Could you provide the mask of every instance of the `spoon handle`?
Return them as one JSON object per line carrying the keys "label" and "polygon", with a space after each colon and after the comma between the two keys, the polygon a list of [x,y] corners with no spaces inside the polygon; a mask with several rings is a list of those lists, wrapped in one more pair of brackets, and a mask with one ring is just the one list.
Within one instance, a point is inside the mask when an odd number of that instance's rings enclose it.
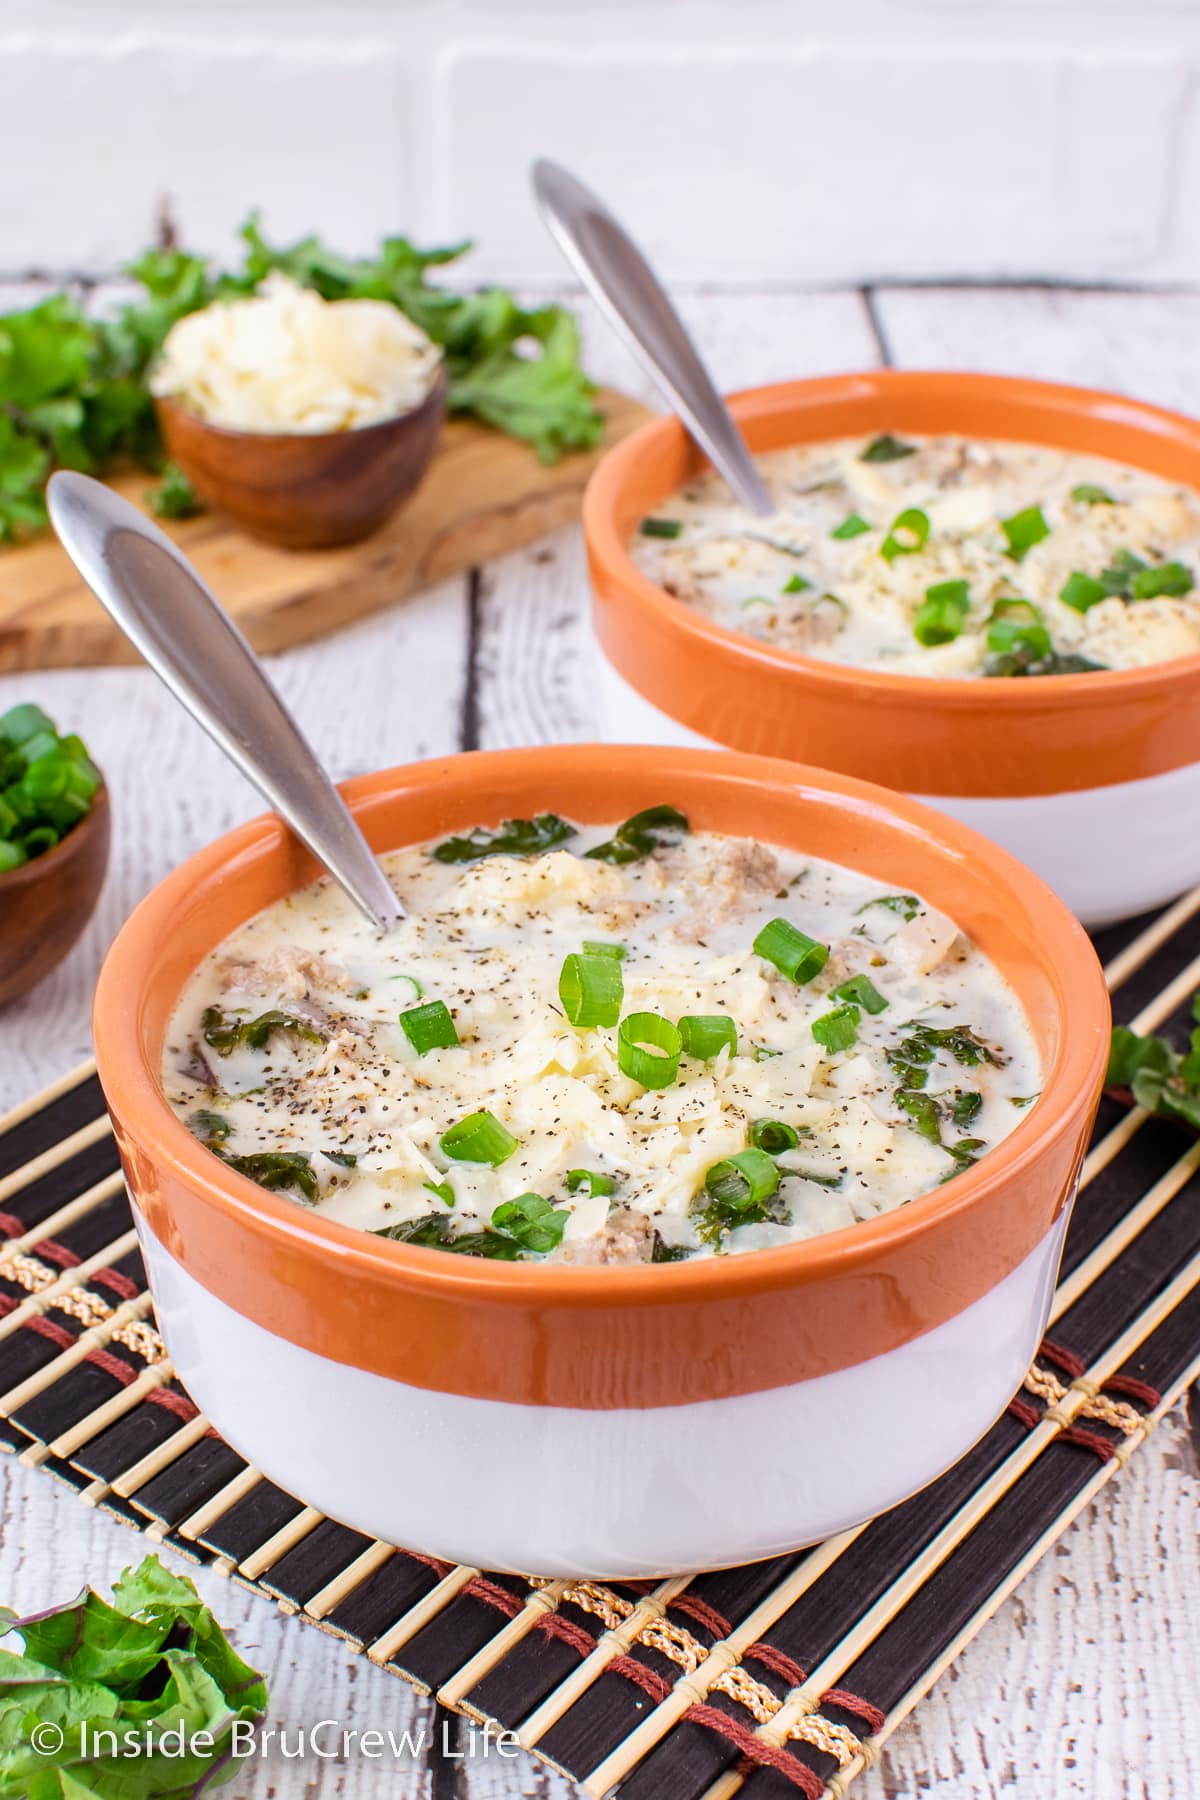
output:
{"label": "spoon handle", "polygon": [[566,169],[543,158],[533,164],[532,181],[537,205],[551,234],[607,318],[741,502],[749,510],[763,517],[775,510],[742,435],[724,403],[671,302],[642,253],[597,196]]}
{"label": "spoon handle", "polygon": [[129,502],[98,481],[74,472],[57,472],[46,489],[50,519],[61,542],[95,596],[162,681],[262,794],[374,925],[383,931],[405,913],[385,874],[345,804],[241,632],[172,541]]}

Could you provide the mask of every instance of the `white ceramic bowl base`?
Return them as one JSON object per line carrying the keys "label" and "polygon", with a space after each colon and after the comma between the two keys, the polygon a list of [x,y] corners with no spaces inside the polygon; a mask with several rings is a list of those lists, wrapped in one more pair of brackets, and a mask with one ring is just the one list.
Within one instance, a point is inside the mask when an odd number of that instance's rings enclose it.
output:
{"label": "white ceramic bowl base", "polygon": [[991,1425],[1019,1387],[1044,1331],[1070,1208],[1038,1247],[993,1290],[949,1321],[892,1352],[794,1385],[714,1401],[645,1409],[582,1410],[491,1401],[434,1392],[335,1362],[273,1334],[211,1294],[168,1253],[135,1209],[159,1324],[183,1385],[229,1443],[279,1486],[344,1523],[382,1540],[472,1566],[561,1577],[647,1577],[734,1564],[780,1554],[852,1526],[900,1502],[954,1464]]}
{"label": "white ceramic bowl base", "polygon": [[[981,798],[918,794],[914,798],[980,831],[1021,860],[1054,889],[1087,928],[1096,929],[1162,905],[1200,881],[1200,837],[1189,827],[1200,815],[1200,767],[1198,763],[1152,778],[1056,795],[1009,798]],[[605,741],[727,748],[690,730],[650,703],[615,670],[596,645],[602,700],[602,722]]]}

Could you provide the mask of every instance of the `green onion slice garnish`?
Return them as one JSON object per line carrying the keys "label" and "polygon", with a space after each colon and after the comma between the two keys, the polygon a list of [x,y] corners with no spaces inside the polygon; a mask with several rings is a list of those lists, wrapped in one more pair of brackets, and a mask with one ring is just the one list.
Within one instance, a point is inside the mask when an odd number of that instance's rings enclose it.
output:
{"label": "green onion slice garnish", "polygon": [[1003,599],[996,602],[987,624],[987,648],[993,656],[1016,656],[1035,663],[1051,653],[1051,639],[1040,612],[1032,603],[1022,599]]}
{"label": "green onion slice garnish", "polygon": [[625,960],[629,953],[627,945],[617,942],[608,942],[596,940],[583,940],[582,949],[585,955],[613,957],[620,961]]}
{"label": "green onion slice garnish", "polygon": [[630,1013],[621,1020],[618,1031],[618,1063],[622,1072],[645,1088],[660,1089],[671,1086],[677,1078],[682,1047],[681,1033],[670,1020],[651,1012]]}
{"label": "green onion slice garnish", "polygon": [[846,1003],[815,1019],[812,1024],[812,1036],[833,1054],[852,1048],[857,1039],[861,1015],[859,1005]]}
{"label": "green onion slice garnish", "polygon": [[797,573],[793,573],[781,589],[782,594],[793,594],[812,589],[813,583]]}
{"label": "green onion slice garnish", "polygon": [[753,950],[799,986],[814,978],[825,965],[829,955],[829,947],[810,937],[784,918],[775,918],[762,928],[753,942]]}
{"label": "green onion slice garnish", "polygon": [[903,555],[916,554],[924,548],[930,533],[930,519],[922,509],[908,508],[899,513],[893,522],[880,548],[880,554],[890,562]]}
{"label": "green onion slice garnish", "polygon": [[448,1159],[455,1161],[500,1166],[518,1149],[518,1141],[489,1110],[482,1109],[453,1124],[440,1138],[440,1149]]}
{"label": "green onion slice garnish", "polygon": [[683,521],[652,516],[642,518],[639,528],[640,533],[644,536],[663,539],[674,539],[679,537],[683,529]]}
{"label": "green onion slice garnish", "polygon": [[724,1015],[688,1015],[679,1019],[678,1028],[684,1053],[697,1060],[706,1061],[715,1058],[722,1049],[728,1048],[730,1055],[736,1055],[738,1043],[736,1025],[732,1019]]}
{"label": "green onion slice garnish", "polygon": [[556,1211],[541,1195],[526,1193],[497,1206],[491,1216],[490,1224],[493,1230],[511,1238],[524,1249],[537,1254],[543,1254],[555,1248],[560,1243],[570,1215],[566,1210]]}
{"label": "green onion slice garnish", "polygon": [[917,641],[927,648],[953,641],[960,635],[969,610],[968,582],[958,579],[935,584],[926,589],[925,599],[915,615],[913,629]]}
{"label": "green onion slice garnish", "polygon": [[753,1122],[751,1129],[751,1140],[754,1147],[772,1157],[776,1157],[797,1146],[799,1142],[799,1134],[795,1128],[784,1121],[765,1119]]}
{"label": "green onion slice garnish", "polygon": [[420,1057],[430,1050],[457,1046],[460,1042],[453,1018],[443,1001],[435,1000],[401,1012],[399,1022],[409,1042]]}
{"label": "green onion slice garnish", "polygon": [[573,1169],[568,1172],[566,1178],[566,1190],[572,1194],[581,1194],[586,1197],[595,1196],[609,1196],[616,1193],[618,1184],[614,1178],[600,1172],[583,1169]]}
{"label": "green onion slice garnish", "polygon": [[1130,591],[1132,599],[1139,600],[1163,596],[1178,597],[1188,594],[1195,585],[1191,572],[1183,565],[1177,562],[1169,562],[1134,571],[1130,581]]}
{"label": "green onion slice garnish", "polygon": [[1030,549],[1050,535],[1050,529],[1039,506],[1031,506],[1000,522],[1008,545],[1007,553],[1013,560],[1020,561]]}
{"label": "green onion slice garnish", "polygon": [[448,1208],[453,1208],[455,1204],[455,1196],[453,1186],[448,1182],[427,1181],[422,1184],[424,1189],[430,1192],[444,1203]]}
{"label": "green onion slice garnish", "polygon": [[859,461],[870,464],[888,463],[907,457],[916,453],[917,446],[899,439],[889,433],[884,433],[873,439],[860,454]]}
{"label": "green onion slice garnish", "polygon": [[749,1148],[711,1166],[705,1177],[705,1187],[710,1197],[725,1206],[741,1210],[752,1207],[769,1197],[778,1189],[780,1179],[779,1172],[772,1157],[760,1148]]}
{"label": "green onion slice garnish", "polygon": [[1096,485],[1084,483],[1071,488],[1070,497],[1073,501],[1086,505],[1105,504],[1110,505],[1115,504],[1114,497],[1106,490]]}
{"label": "green onion slice garnish", "polygon": [[871,1015],[877,1015],[886,1009],[889,1003],[865,974],[859,974],[844,982],[833,990],[833,998],[852,1002],[860,1006]]}
{"label": "green onion slice garnish", "polygon": [[570,1024],[583,1029],[614,1026],[618,1022],[623,996],[623,978],[620,958],[605,954],[584,954],[568,954],[563,963],[558,985],[559,997]]}
{"label": "green onion slice garnish", "polygon": [[1071,572],[1059,593],[1059,600],[1083,614],[1107,597],[1107,589],[1103,581],[1077,570]]}
{"label": "green onion slice garnish", "polygon": [[872,529],[868,521],[856,512],[851,512],[842,522],[831,531],[830,535],[834,540],[847,541],[856,538]]}

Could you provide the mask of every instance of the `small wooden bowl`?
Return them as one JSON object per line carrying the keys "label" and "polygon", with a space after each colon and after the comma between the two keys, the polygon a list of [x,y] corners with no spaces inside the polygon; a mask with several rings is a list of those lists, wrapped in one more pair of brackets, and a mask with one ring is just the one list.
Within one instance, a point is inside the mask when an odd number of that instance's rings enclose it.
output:
{"label": "small wooden bowl", "polygon": [[251,536],[289,549],[314,549],[351,543],[371,535],[418,485],[430,464],[445,413],[446,375],[442,367],[428,395],[415,409],[374,425],[325,434],[245,432],[227,429],[203,420],[170,397],[156,398],[156,411],[168,455],[178,463],[204,501],[229,515]]}
{"label": "small wooden bowl", "polygon": [[42,981],[65,957],[74,946],[93,914],[108,868],[110,837],[110,811],[107,789],[102,785],[94,797],[90,812],[55,847],[18,868],[0,874],[0,1007],[16,999]]}

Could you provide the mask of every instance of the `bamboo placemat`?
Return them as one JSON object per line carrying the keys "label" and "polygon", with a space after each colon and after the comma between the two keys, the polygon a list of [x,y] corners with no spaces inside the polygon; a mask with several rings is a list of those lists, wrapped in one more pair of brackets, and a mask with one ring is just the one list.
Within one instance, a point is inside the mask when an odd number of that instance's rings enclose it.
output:
{"label": "bamboo placemat", "polygon": [[[1122,1466],[1200,1372],[1200,1139],[1111,1098],[1103,1102],[1065,1249],[1049,1334],[1019,1396],[964,1460],[924,1492],[872,1523],[785,1558],[651,1584],[545,1581],[452,1566],[366,1538],[281,1491],[226,1445],[178,1384],[158,1333],[95,1071],[87,1064],[0,1122],[0,1445],[139,1530],[253,1587],[469,1717],[512,1729],[528,1749],[573,1777],[597,1800],[620,1787],[622,1800],[722,1800],[741,1790],[748,1800],[839,1797],[1029,1569]],[[1200,889],[1164,910],[1098,937],[1117,1017],[1141,1030],[1185,1031],[1189,998],[1200,985]]]}

